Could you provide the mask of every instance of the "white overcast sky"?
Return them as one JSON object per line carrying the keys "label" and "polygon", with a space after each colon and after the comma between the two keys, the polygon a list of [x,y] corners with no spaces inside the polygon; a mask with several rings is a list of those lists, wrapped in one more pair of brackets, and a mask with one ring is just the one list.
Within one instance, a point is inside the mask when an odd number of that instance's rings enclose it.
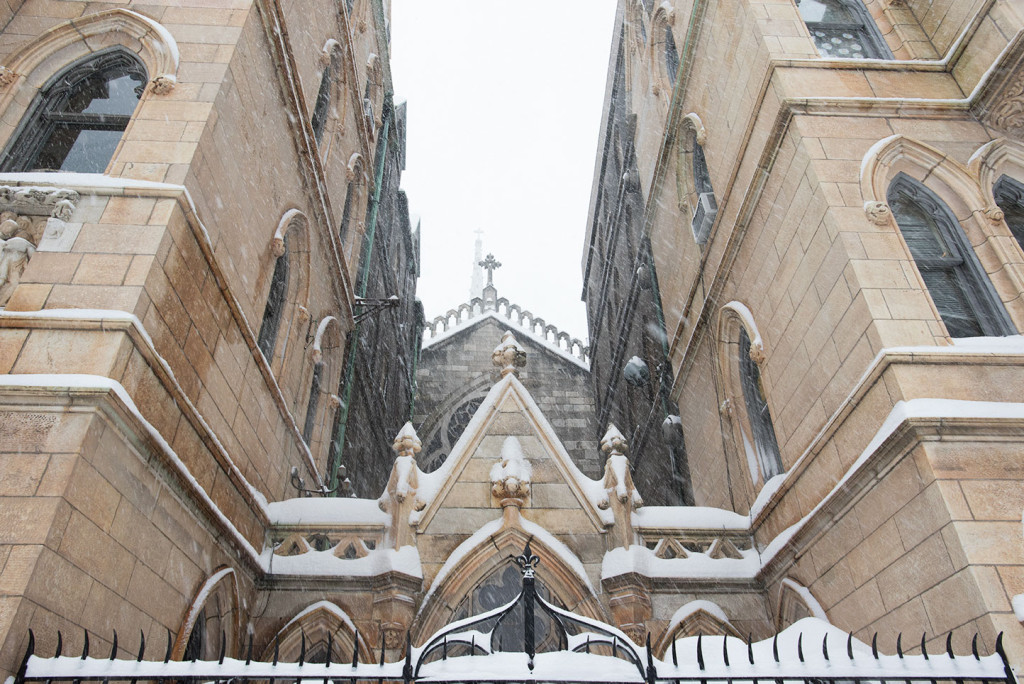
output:
{"label": "white overcast sky", "polygon": [[494,275],[498,293],[573,335],[585,340],[586,328],[580,266],[612,34],[615,0],[392,0],[391,62],[396,102],[408,101],[407,162],[402,178],[414,220],[422,220],[422,274],[417,288],[429,320],[468,299],[476,229],[483,230],[484,254],[492,252],[503,265]]}

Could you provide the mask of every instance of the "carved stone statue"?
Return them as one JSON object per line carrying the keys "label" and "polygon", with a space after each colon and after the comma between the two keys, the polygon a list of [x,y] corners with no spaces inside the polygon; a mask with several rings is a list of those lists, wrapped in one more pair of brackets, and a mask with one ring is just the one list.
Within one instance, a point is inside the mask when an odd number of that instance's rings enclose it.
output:
{"label": "carved stone statue", "polygon": [[616,547],[628,548],[638,542],[632,524],[632,512],[642,506],[643,502],[632,481],[628,459],[625,454],[628,449],[626,439],[614,425],[610,424],[601,442],[602,451],[607,454],[604,478],[602,484],[606,492],[598,503],[599,508],[612,510],[615,523],[615,534],[612,540]]}
{"label": "carved stone statue", "polygon": [[22,274],[26,265],[31,258],[35,251],[34,244],[21,237],[11,237],[6,239],[0,239],[0,306],[5,306],[9,300],[12,293],[19,283]]}
{"label": "carved stone statue", "polygon": [[394,463],[385,492],[378,501],[379,508],[390,515],[390,524],[383,543],[384,548],[398,549],[407,545],[415,545],[415,540],[410,523],[410,517],[413,512],[422,510],[426,503],[417,497],[419,469],[415,461],[415,454],[421,451],[422,445],[411,423],[407,422],[399,432],[393,444],[393,449],[398,454]]}

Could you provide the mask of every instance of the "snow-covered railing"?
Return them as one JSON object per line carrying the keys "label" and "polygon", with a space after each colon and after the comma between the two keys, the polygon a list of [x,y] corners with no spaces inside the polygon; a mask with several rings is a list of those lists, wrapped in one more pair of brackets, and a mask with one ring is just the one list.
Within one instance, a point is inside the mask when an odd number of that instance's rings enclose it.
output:
{"label": "snow-covered railing", "polygon": [[361,680],[479,684],[486,682],[582,682],[649,684],[689,681],[735,683],[763,680],[817,682],[847,681],[862,684],[870,682],[995,682],[1016,684],[999,633],[993,654],[981,657],[975,635],[970,656],[954,655],[951,632],[945,640],[945,652],[928,654],[926,636],[920,638],[920,655],[908,655],[903,650],[902,635],[896,638],[896,655],[881,655],[875,634],[870,647],[817,618],[803,619],[770,639],[754,643],[729,636],[689,637],[672,641],[665,661],[654,656],[649,632],[642,647],[617,628],[557,607],[537,594],[534,571],[540,560],[527,546],[514,560],[522,572],[522,590],[511,602],[487,612],[448,624],[415,648],[407,631],[404,658],[386,663],[383,649],[378,663],[359,663],[359,647],[354,647],[350,663],[330,662],[334,654],[329,640],[326,663],[305,663],[306,641],[303,633],[299,658],[295,663],[279,663],[279,643],[275,641],[272,663],[252,661],[253,639],[250,631],[245,660],[226,657],[227,643],[222,633],[217,661],[171,662],[171,632],[161,660],[145,660],[146,642],[141,632],[135,660],[118,660],[118,639],[115,631],[109,659],[90,658],[88,631],[84,636],[81,657],[64,656],[60,631],[54,657],[36,656],[34,635],[30,630],[27,649],[14,683],[71,681],[192,681],[303,680],[355,682]]}
{"label": "snow-covered railing", "polygon": [[487,314],[492,314],[510,321],[533,336],[584,362],[589,362],[589,348],[580,339],[573,337],[537,316],[504,298],[499,298],[490,306],[481,298],[477,297],[425,323],[424,341],[435,338],[477,317]]}

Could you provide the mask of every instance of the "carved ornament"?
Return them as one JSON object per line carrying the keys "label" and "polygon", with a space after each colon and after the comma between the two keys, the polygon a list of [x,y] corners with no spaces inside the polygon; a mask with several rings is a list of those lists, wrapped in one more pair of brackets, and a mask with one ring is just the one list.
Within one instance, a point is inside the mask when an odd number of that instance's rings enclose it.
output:
{"label": "carved ornament", "polygon": [[172,74],[165,74],[151,79],[151,86],[153,94],[162,95],[169,93],[175,86],[177,82],[176,77]]}
{"label": "carved ornament", "polygon": [[499,368],[502,378],[511,373],[518,377],[518,369],[525,366],[527,362],[525,350],[518,343],[511,331],[505,331],[500,343],[492,353],[492,363]]}
{"label": "carved ornament", "polygon": [[998,98],[990,111],[992,123],[997,127],[1015,133],[1024,132],[1024,73],[1018,70]]}
{"label": "carved ornament", "polygon": [[759,342],[751,342],[748,352],[750,359],[756,364],[760,366],[766,361],[766,354],[763,347],[763,344]]}
{"label": "carved ornament", "polygon": [[604,510],[611,509],[613,514],[615,533],[609,540],[616,547],[628,548],[637,542],[637,537],[632,524],[632,512],[643,506],[643,502],[632,481],[628,459],[625,454],[628,449],[628,445],[623,435],[614,425],[609,424],[607,431],[601,441],[601,449],[607,456],[604,478],[602,482],[604,493],[598,501],[598,507]]}
{"label": "carved ornament", "polygon": [[997,205],[992,205],[984,210],[984,214],[988,219],[994,223],[1002,222],[1005,218],[1004,213]]}
{"label": "carved ornament", "polygon": [[874,224],[880,226],[888,225],[891,215],[891,211],[886,203],[878,201],[870,201],[865,203],[864,208],[867,218]]}
{"label": "carved ornament", "polygon": [[48,187],[20,186],[0,186],[0,209],[24,215],[49,216],[65,221],[69,220],[80,197],[78,192],[68,189]]}
{"label": "carved ornament", "polygon": [[0,88],[6,88],[13,84],[18,77],[18,74],[6,66],[0,66]]}
{"label": "carved ornament", "polygon": [[514,505],[521,507],[530,493],[532,470],[531,464],[524,456],[521,445],[516,437],[510,436],[504,440],[499,461],[495,463],[490,472],[490,477],[492,485],[492,494],[502,501],[502,505]]}

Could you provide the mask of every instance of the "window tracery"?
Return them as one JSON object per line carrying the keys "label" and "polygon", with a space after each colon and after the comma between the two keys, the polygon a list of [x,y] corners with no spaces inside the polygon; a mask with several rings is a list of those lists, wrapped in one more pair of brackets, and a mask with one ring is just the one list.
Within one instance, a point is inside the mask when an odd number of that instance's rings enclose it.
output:
{"label": "window tracery", "polygon": [[796,0],[799,11],[822,57],[850,59],[892,59],[893,55],[879,33],[874,21],[860,0]]}

